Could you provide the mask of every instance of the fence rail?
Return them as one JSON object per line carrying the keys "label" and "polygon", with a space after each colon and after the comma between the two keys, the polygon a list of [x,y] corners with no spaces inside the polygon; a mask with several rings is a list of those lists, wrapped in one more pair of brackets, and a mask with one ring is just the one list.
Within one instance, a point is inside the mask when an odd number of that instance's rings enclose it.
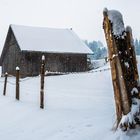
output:
{"label": "fence rail", "polygon": [[[90,71],[82,72],[48,72],[49,75],[46,74],[46,76],[62,75],[75,74],[79,74],[94,73],[106,71],[108,71],[112,68],[104,68],[106,69],[102,69],[98,70],[99,69]],[[25,82],[32,79],[32,78],[36,78],[34,77],[28,77],[26,78],[20,79],[19,81],[20,83]],[[11,81],[7,80],[7,83],[11,85],[16,85],[16,78],[15,81]],[[8,77],[12,77],[15,78],[15,76],[8,74]],[[4,83],[5,80],[3,79],[4,80],[0,80],[0,83]],[[38,77],[40,76],[35,76]]]}

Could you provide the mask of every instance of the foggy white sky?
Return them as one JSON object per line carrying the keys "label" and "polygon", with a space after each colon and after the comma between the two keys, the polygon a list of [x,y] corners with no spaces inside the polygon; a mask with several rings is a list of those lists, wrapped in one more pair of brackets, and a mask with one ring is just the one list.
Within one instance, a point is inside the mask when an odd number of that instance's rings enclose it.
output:
{"label": "foggy white sky", "polygon": [[129,25],[132,27],[133,31],[134,37],[140,38],[140,21],[139,17],[140,13],[140,1],[138,0],[0,0],[0,51],[2,50],[9,24],[31,25],[32,26],[52,27],[63,28],[70,28],[72,27],[75,32],[79,35],[81,39],[94,40],[101,40],[105,44],[103,31],[102,26],[102,21],[103,19],[102,12],[105,6],[109,9],[114,9],[118,10],[123,14],[123,18],[125,23],[125,25]]}

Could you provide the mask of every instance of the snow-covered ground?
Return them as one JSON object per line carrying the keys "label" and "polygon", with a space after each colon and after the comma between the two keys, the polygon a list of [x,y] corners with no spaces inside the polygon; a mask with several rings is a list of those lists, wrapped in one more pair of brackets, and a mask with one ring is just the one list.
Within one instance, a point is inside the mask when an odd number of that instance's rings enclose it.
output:
{"label": "snow-covered ground", "polygon": [[[7,92],[5,97],[2,95],[3,91],[3,84],[4,78],[0,78],[0,89],[1,93],[0,98],[0,139],[3,140],[129,140],[131,139],[136,140],[140,140],[140,134],[138,134],[138,130],[134,132],[132,131],[127,134],[119,131],[115,133],[112,131],[112,127],[115,120],[115,114],[112,83],[111,78],[110,70],[105,71],[89,73],[72,74],[57,76],[49,76],[45,78],[45,109],[39,109],[40,77],[28,78],[22,79],[20,85],[20,101],[15,101],[15,85],[12,83],[15,83],[15,78],[8,78]],[[102,68],[103,69],[109,67],[108,65]]]}
{"label": "snow-covered ground", "polygon": [[90,68],[92,69],[96,69],[102,67],[106,64],[105,59],[100,59],[96,60],[91,60]]}

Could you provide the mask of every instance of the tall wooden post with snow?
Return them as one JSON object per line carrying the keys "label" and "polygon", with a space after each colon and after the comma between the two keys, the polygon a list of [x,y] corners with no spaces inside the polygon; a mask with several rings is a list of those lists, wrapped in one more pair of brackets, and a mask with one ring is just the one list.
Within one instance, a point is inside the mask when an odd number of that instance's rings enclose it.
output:
{"label": "tall wooden post with snow", "polygon": [[[116,114],[117,118],[116,127],[117,129],[118,125],[124,130],[126,130],[129,128],[134,128],[135,124],[140,121],[139,120],[139,111],[140,107],[139,106],[140,102],[138,98],[139,93],[138,88],[138,74],[136,62],[136,58],[134,50],[134,46],[132,40],[132,32],[130,26],[125,29],[121,13],[117,11],[113,10],[108,11],[110,10],[105,9],[103,12],[104,17],[103,26],[106,40],[108,48],[110,64],[111,66],[111,71],[114,90],[114,94],[116,107]],[[137,105],[138,110],[133,110],[135,106],[133,105]]]}
{"label": "tall wooden post with snow", "polygon": [[44,83],[45,69],[45,57],[43,54],[42,58],[41,71],[41,85],[40,89],[41,87],[40,92],[40,108],[42,108],[43,110],[44,106]]}
{"label": "tall wooden post with snow", "polygon": [[20,100],[19,85],[19,71],[20,71],[19,67],[16,67],[16,99],[19,100]]}

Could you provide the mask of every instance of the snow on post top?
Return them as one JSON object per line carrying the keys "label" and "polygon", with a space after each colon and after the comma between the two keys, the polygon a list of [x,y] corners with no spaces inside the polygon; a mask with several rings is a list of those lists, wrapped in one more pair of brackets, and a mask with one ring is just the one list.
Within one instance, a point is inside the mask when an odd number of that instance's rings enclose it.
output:
{"label": "snow on post top", "polygon": [[5,74],[6,75],[8,75],[7,71]]}
{"label": "snow on post top", "polygon": [[106,8],[104,8],[103,12],[108,12],[108,9]]}
{"label": "snow on post top", "polygon": [[16,70],[20,70],[18,66],[17,65]]}
{"label": "snow on post top", "polygon": [[132,28],[129,26],[126,27],[126,32],[128,32],[132,34]]}
{"label": "snow on post top", "polygon": [[106,10],[107,13],[110,21],[111,21],[113,28],[113,33],[116,37],[120,38],[124,38],[125,33],[124,35],[124,33],[125,29],[123,21],[123,18],[120,12],[115,10]]}
{"label": "snow on post top", "polygon": [[44,61],[45,60],[45,56],[43,54],[42,56],[42,60]]}
{"label": "snow on post top", "polygon": [[108,13],[108,9],[106,8],[104,8],[103,12],[104,14]]}

